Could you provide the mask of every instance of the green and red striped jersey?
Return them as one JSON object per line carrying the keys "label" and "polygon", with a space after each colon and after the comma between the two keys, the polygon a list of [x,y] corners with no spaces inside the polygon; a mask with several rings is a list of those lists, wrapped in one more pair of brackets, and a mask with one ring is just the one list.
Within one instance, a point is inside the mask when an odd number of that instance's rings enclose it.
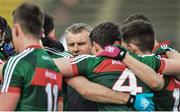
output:
{"label": "green and red striped jersey", "polygon": [[[179,81],[173,76],[165,75],[163,76],[165,83],[165,85],[163,89],[157,92],[155,92],[154,101],[154,105],[155,103],[156,110],[161,111],[180,111],[180,81]],[[157,45],[153,51],[158,57],[163,58],[167,58],[167,56],[165,52],[165,47],[169,46],[170,42],[169,41],[165,41],[161,43],[158,46]],[[176,51],[172,48],[168,48],[173,50],[170,51],[174,52]]]}
{"label": "green and red striped jersey", "polygon": [[[152,92],[150,88],[140,80],[128,69],[126,67],[123,63],[117,60],[110,59],[105,57],[97,57],[90,55],[82,55],[71,59],[72,69],[73,67],[73,73],[75,76],[78,75],[83,75],[89,79],[91,81],[98,83],[114,90],[117,91],[129,93],[136,95],[136,94],[144,92]],[[98,110],[103,111],[133,111],[134,109],[125,105],[110,104],[104,103],[97,103],[98,109]],[[149,66],[155,70],[159,71],[160,68],[162,68],[161,62],[157,57],[153,56],[144,56],[143,58],[141,57],[136,57],[138,58],[142,61],[146,62]]]}
{"label": "green and red striped jersey", "polygon": [[37,110],[39,111],[44,110],[42,111],[50,110],[48,111],[57,110],[58,102],[58,101],[61,95],[62,83],[62,76],[59,71],[54,62],[51,58],[46,51],[38,47],[37,48],[31,47],[29,47],[21,53],[17,55],[10,58],[7,62],[3,68],[3,83],[1,91],[1,93],[10,92],[16,93],[20,93],[20,97],[16,110],[21,110],[26,111],[24,110],[33,111]]}

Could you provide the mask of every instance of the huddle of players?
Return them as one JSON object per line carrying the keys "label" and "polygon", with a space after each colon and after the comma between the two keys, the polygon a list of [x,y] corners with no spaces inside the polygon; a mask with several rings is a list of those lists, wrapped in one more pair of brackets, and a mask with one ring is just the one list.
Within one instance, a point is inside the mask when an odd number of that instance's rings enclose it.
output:
{"label": "huddle of players", "polygon": [[[49,54],[48,56],[39,46],[27,48],[26,51],[21,51],[19,47],[14,44],[16,52],[19,54],[9,59],[3,68],[3,86],[1,91],[2,93],[11,92],[20,93],[21,95],[14,109],[19,110],[47,110],[46,106],[50,110],[57,110],[57,101],[61,102],[61,98],[59,93],[62,89],[62,75],[70,77],[73,76],[82,75],[89,79],[88,80],[81,76],[68,79],[65,79],[66,82],[88,99],[95,101],[105,102],[103,103],[93,103],[94,106],[89,109],[100,110],[132,110],[142,104],[147,108],[148,102],[138,104],[135,102],[131,102],[131,99],[138,100],[138,95],[141,97],[138,93],[155,91],[153,99],[155,110],[169,110],[178,111],[180,93],[179,89],[180,85],[178,81],[178,75],[175,74],[180,72],[180,71],[171,69],[164,65],[164,63],[178,69],[176,61],[172,60],[170,64],[166,61],[158,58],[154,55],[150,55],[154,52],[156,55],[171,58],[178,60],[180,55],[174,51],[174,49],[170,48],[167,43],[161,44],[153,51],[154,43],[158,44],[154,36],[154,31],[151,23],[143,14],[135,14],[126,19],[120,31],[119,26],[111,22],[105,22],[98,25],[90,32],[89,39],[89,43],[92,47],[92,51],[93,56],[85,55],[81,55],[74,58],[62,58],[72,56],[65,51],[60,51],[51,48],[45,47],[45,49]],[[37,6],[33,4],[24,4],[20,5],[14,14],[14,24],[19,22],[21,26],[28,22],[27,20],[32,21],[30,17],[28,18],[30,19],[18,17],[23,15],[23,9],[27,11],[35,9],[39,10]],[[132,95],[128,96],[123,103],[116,100],[116,94],[120,98],[125,94],[117,93],[104,87],[112,88],[112,90],[123,92],[128,92],[132,94],[137,95],[135,99]],[[29,31],[31,26],[27,26],[23,32],[32,34],[36,34],[38,38],[41,32],[36,29]],[[75,100],[68,98],[72,95],[64,96],[64,100],[66,98],[71,101],[75,102],[73,106],[79,105],[78,99]],[[120,47],[113,47],[115,42],[121,44],[129,50],[129,55],[126,50]],[[87,80],[104,85],[98,89],[106,90],[105,92],[96,90],[99,85],[94,85]],[[156,74],[152,69],[159,73],[173,73],[176,75],[163,75],[163,80],[160,75]],[[38,27],[37,20],[33,23],[40,29],[42,28],[42,22]],[[92,95],[106,95],[101,99],[97,99],[98,97]],[[117,56],[111,55],[116,53],[114,49],[120,49]],[[148,65],[143,65],[144,69],[142,68],[138,69],[138,67],[142,67],[140,61]],[[145,98],[149,97],[152,98],[151,94],[144,94]],[[135,74],[128,70],[126,66],[132,70]],[[38,95],[40,90],[42,93],[40,98]],[[60,70],[60,73],[55,66],[55,63]],[[139,64],[134,67],[132,63]],[[51,58],[56,58],[53,63]],[[65,88],[68,95],[69,89]],[[147,75],[145,70],[149,70]],[[25,81],[21,77],[27,78]],[[46,73],[47,77],[42,76]],[[85,105],[83,101],[81,106]],[[106,99],[105,98],[110,96],[112,97]],[[149,109],[153,111],[153,107]],[[42,15],[40,11],[39,16]],[[135,58],[139,60],[132,60]],[[18,20],[24,20],[22,22]],[[139,55],[135,55],[136,52]],[[26,65],[30,63],[32,65]],[[30,76],[24,76],[28,74]],[[6,109],[5,107],[0,109]],[[131,54],[134,58],[132,59]],[[13,34],[17,36],[17,34]],[[143,71],[143,73],[139,72]]]}
{"label": "huddle of players", "polygon": [[[127,24],[122,27],[122,33],[123,41],[122,45],[129,49],[131,51],[140,55],[143,55],[142,58],[137,57],[139,60],[147,64],[153,68],[158,72],[161,72],[166,73],[168,72],[163,72],[164,61],[163,60],[156,64],[155,65],[156,57],[153,55],[151,55],[154,47],[155,40],[154,36],[154,32],[151,24],[148,22],[143,21],[137,19],[148,19],[143,15],[140,14],[136,14],[131,16],[125,21],[132,21],[131,19],[134,18],[136,19],[134,21]],[[155,92],[155,98],[154,96],[156,110],[170,110],[174,109],[174,111],[177,111],[178,109],[179,108],[177,104],[179,104],[178,98],[179,94],[177,90],[179,91],[179,87],[178,82],[174,77],[175,76],[165,76],[165,80],[165,84],[157,86],[158,85],[153,86],[154,82],[153,81],[152,83],[150,79],[144,80],[144,83],[148,85],[148,80],[150,81],[149,86],[156,91],[159,90],[161,91]],[[79,64],[77,66],[79,67],[78,70],[89,68],[93,65],[90,58],[85,57],[87,58],[80,62],[76,62]],[[168,47],[166,43],[164,45],[160,46],[159,46],[158,50],[159,54],[163,55],[166,53],[174,51],[173,49]],[[109,86],[103,83],[107,83],[103,81],[104,76],[101,80],[96,79],[95,76],[93,77],[88,77],[88,79],[94,82],[100,83],[108,87]],[[98,26],[94,28],[92,32],[90,34],[90,39],[92,35],[95,31],[101,32],[100,28],[104,26],[103,25],[109,24],[111,23],[103,23]],[[107,26],[106,33],[111,28],[107,25],[106,28]],[[108,110],[115,110],[116,107],[112,107],[112,108]],[[178,56],[180,54],[176,53],[171,53]],[[78,100],[72,100],[72,98],[71,97],[72,102],[76,102]],[[84,63],[89,63],[86,67]],[[127,91],[128,89],[127,87],[126,90],[120,90],[123,91]],[[111,108],[107,106],[107,105],[103,107]],[[112,34],[110,37],[114,37]],[[174,95],[176,98],[178,99],[174,99]],[[74,111],[76,109],[78,109],[74,107]],[[174,103],[169,103],[169,102],[173,102]],[[133,55],[135,54],[129,53]],[[107,65],[110,63],[106,63]],[[109,109],[105,109],[103,110],[107,110]],[[96,62],[98,63],[97,59]],[[97,73],[96,71],[94,74]],[[101,38],[103,38],[102,35]],[[74,105],[75,106],[77,107],[78,106]],[[146,43],[148,42],[149,44]],[[177,77],[178,79],[178,74]],[[149,76],[144,76],[147,77]],[[95,79],[90,79],[93,78]],[[161,83],[163,82],[158,82]]]}

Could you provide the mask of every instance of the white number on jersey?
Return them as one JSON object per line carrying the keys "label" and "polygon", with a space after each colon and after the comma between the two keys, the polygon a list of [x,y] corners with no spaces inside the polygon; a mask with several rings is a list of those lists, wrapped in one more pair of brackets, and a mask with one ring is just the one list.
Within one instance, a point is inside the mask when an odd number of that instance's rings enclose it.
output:
{"label": "white number on jersey", "polygon": [[[137,84],[137,80],[134,74],[134,72],[133,74],[130,70],[126,69],[125,69],[118,79],[115,83],[112,89],[118,91],[125,92],[129,92],[134,95],[138,94],[136,93],[141,93],[142,91],[142,87],[138,87]],[[124,85],[123,85],[126,80],[128,80],[129,78],[129,84],[128,86]]]}
{"label": "white number on jersey", "polygon": [[175,88],[173,94],[174,99],[175,97],[175,101],[173,109],[174,112],[178,112],[180,109],[180,89],[179,88]]}
{"label": "white number on jersey", "polygon": [[[58,87],[59,86],[55,85],[52,87],[50,86],[52,86],[49,82],[46,86],[46,90],[48,102],[48,109],[46,110],[51,111],[53,110],[54,111],[58,110],[57,109],[57,104],[58,100],[57,102],[58,98]],[[53,106],[52,102],[53,104],[54,102],[54,108]],[[52,95],[53,92],[53,97]],[[54,100],[53,98],[54,95]]]}

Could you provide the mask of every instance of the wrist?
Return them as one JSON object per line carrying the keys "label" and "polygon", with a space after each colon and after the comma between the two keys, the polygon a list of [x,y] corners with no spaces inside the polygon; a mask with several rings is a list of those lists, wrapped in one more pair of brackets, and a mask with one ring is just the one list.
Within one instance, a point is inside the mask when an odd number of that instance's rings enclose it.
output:
{"label": "wrist", "polygon": [[128,61],[129,59],[129,55],[130,57],[129,52],[128,54],[127,52],[122,60],[123,64],[124,63],[130,62]]}
{"label": "wrist", "polygon": [[123,60],[121,61],[126,65],[128,63],[130,63],[131,55],[128,54],[130,53],[126,53],[126,54]]}
{"label": "wrist", "polygon": [[133,107],[135,100],[135,96],[130,94],[129,97],[127,104],[127,106],[129,106]]}
{"label": "wrist", "polygon": [[123,61],[128,53],[126,49],[122,47],[121,49],[120,47],[120,51],[119,54],[117,58],[119,59],[117,60]]}

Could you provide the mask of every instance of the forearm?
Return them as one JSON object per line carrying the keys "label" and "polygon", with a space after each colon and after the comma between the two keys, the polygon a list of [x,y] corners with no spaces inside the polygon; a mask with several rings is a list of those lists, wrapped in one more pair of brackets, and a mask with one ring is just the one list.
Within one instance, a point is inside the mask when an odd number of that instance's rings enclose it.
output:
{"label": "forearm", "polygon": [[164,82],[163,78],[159,75],[152,69],[148,66],[143,63],[142,63],[134,58],[128,54],[127,53],[123,61],[123,62],[137,77],[146,84],[153,90],[159,90],[164,86]]}
{"label": "forearm", "polygon": [[103,86],[102,86],[95,85],[91,87],[96,87],[92,89],[88,89],[84,95],[83,93],[83,97],[92,101],[103,103],[108,103],[121,104],[125,104],[127,103],[129,98],[129,94],[125,93],[121,93],[116,91],[112,91],[112,90],[107,88]]}
{"label": "forearm", "polygon": [[12,93],[1,93],[0,96],[0,111],[11,111],[15,110],[19,100],[20,96],[20,94]]}
{"label": "forearm", "polygon": [[[75,77],[74,79],[72,77],[71,79],[67,81],[68,85],[69,85],[79,92],[81,95],[87,99],[91,100],[92,101],[104,103],[109,103],[122,104],[126,104],[129,98],[129,94],[125,93],[122,93],[113,91],[110,89],[101,85],[94,83],[91,82],[86,79],[87,78],[81,77]],[[76,81],[74,80],[76,78]]]}
{"label": "forearm", "polygon": [[180,60],[180,53],[177,52],[167,51],[166,54],[169,59],[173,59]]}
{"label": "forearm", "polygon": [[180,60],[172,59],[164,59],[165,61],[165,66],[163,71],[162,71],[164,75],[171,75],[179,77],[180,73],[180,68],[179,70],[180,64]]}
{"label": "forearm", "polygon": [[61,74],[65,77],[72,77],[73,76],[73,72],[71,63],[70,62],[70,58],[56,58],[52,60],[54,61],[54,62],[58,68],[61,72]]}
{"label": "forearm", "polygon": [[110,90],[105,90],[105,87],[103,90],[103,87],[100,87],[99,89],[98,87],[96,91],[88,91],[85,95],[84,93],[83,97],[92,101],[103,103],[107,103],[122,104],[126,104],[129,98],[129,94],[117,92]]}
{"label": "forearm", "polygon": [[[177,52],[167,51],[166,54],[169,59],[174,59],[178,61],[180,60],[180,53]],[[175,73],[175,77],[179,80],[180,80],[180,73],[176,74]],[[171,73],[171,75],[172,75],[172,74]]]}

